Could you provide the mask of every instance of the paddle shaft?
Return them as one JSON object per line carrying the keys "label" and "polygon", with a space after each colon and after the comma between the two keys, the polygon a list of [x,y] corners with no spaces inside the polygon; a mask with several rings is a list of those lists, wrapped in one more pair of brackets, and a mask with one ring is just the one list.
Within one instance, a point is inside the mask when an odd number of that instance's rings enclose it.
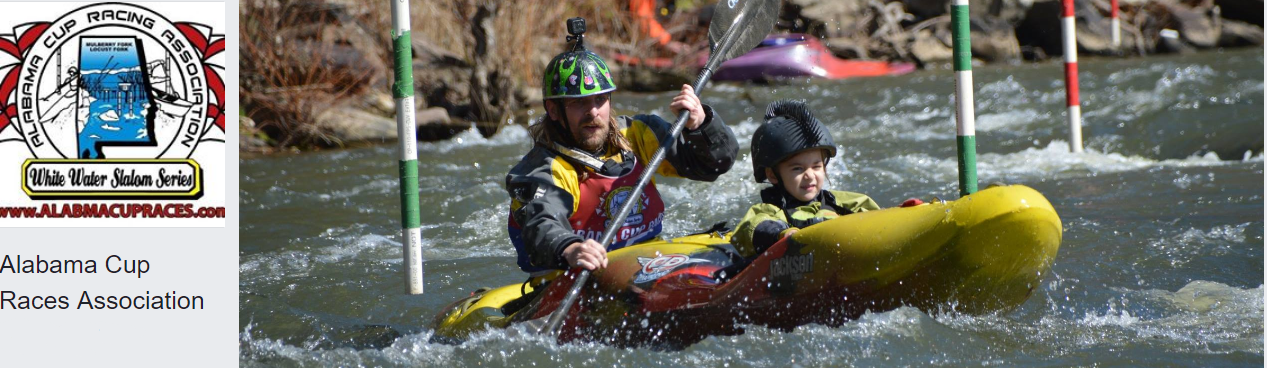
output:
{"label": "paddle shaft", "polygon": [[[639,197],[664,159],[667,145],[674,144],[677,140],[685,126],[689,116],[689,111],[683,109],[670,130],[669,138],[662,142],[643,172],[630,195],[622,205],[615,218],[611,220],[600,241],[602,248],[606,249],[613,241],[617,233],[635,204],[639,202]],[[576,277],[572,287],[562,301],[559,309],[552,313],[540,333],[554,332],[559,326],[563,318],[579,296],[583,285],[587,282],[591,272],[583,269]],[[711,69],[705,68],[699,74],[693,86],[696,95],[698,96],[705,83],[710,79],[713,73]]]}

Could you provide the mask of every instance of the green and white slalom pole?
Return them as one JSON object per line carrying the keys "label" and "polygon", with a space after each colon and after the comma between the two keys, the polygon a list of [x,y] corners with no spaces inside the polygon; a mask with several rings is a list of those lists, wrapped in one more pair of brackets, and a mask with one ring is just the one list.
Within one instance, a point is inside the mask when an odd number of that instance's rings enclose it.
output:
{"label": "green and white slalom pole", "polygon": [[977,192],[977,188],[974,99],[972,85],[970,29],[969,24],[969,0],[953,0],[952,12],[953,64],[956,75],[955,83],[956,87],[956,113],[959,184],[961,197]]}
{"label": "green and white slalom pole", "polygon": [[398,128],[400,187],[403,253],[409,294],[423,294],[423,265],[420,228],[418,169],[416,133],[414,108],[409,4],[407,0],[392,0],[392,36],[394,51],[394,83],[392,90],[396,108],[396,120]]}

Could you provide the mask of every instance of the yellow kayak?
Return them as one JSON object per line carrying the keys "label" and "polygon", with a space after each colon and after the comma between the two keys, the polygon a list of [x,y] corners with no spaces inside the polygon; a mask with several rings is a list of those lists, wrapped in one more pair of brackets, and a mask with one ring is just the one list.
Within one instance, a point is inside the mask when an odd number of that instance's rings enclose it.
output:
{"label": "yellow kayak", "polygon": [[[689,344],[711,335],[741,333],[740,324],[756,324],[785,329],[808,323],[837,325],[868,311],[886,311],[905,305],[932,312],[947,308],[974,314],[1012,309],[1024,302],[1049,269],[1063,237],[1060,219],[1050,203],[1038,191],[1019,185],[993,187],[956,200],[852,214],[807,227],[750,260],[739,257],[729,243],[729,234],[717,232],[643,243],[609,252],[609,267],[595,273],[561,327],[559,340],[599,341],[621,345]],[[530,284],[515,284],[478,292],[445,308],[436,316],[433,340],[460,342],[471,333],[490,328],[505,328],[516,322],[539,323],[558,307],[559,302],[572,284],[573,272],[561,272],[539,291]]]}

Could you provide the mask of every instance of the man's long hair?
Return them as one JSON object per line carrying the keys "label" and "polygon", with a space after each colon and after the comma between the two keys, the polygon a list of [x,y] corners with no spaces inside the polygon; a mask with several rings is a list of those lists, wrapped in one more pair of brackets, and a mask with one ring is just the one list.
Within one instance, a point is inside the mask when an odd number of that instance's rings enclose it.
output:
{"label": "man's long hair", "polygon": [[[564,126],[565,122],[553,121],[547,113],[535,123],[528,127],[529,133],[535,144],[551,148],[555,143],[572,148],[578,148],[574,140]],[[632,151],[632,145],[622,133],[615,117],[609,117],[609,134],[604,143],[604,152],[611,153],[611,149],[617,149],[617,152]]]}

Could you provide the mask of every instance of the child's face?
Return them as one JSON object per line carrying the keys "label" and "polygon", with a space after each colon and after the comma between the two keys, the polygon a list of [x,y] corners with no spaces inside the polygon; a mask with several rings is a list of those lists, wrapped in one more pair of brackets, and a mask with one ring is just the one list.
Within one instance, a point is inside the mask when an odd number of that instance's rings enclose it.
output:
{"label": "child's face", "polygon": [[766,175],[774,184],[780,185],[795,198],[802,201],[809,201],[819,195],[826,181],[825,165],[823,159],[823,152],[819,150],[809,150],[795,155],[777,165],[776,169],[778,176]]}

